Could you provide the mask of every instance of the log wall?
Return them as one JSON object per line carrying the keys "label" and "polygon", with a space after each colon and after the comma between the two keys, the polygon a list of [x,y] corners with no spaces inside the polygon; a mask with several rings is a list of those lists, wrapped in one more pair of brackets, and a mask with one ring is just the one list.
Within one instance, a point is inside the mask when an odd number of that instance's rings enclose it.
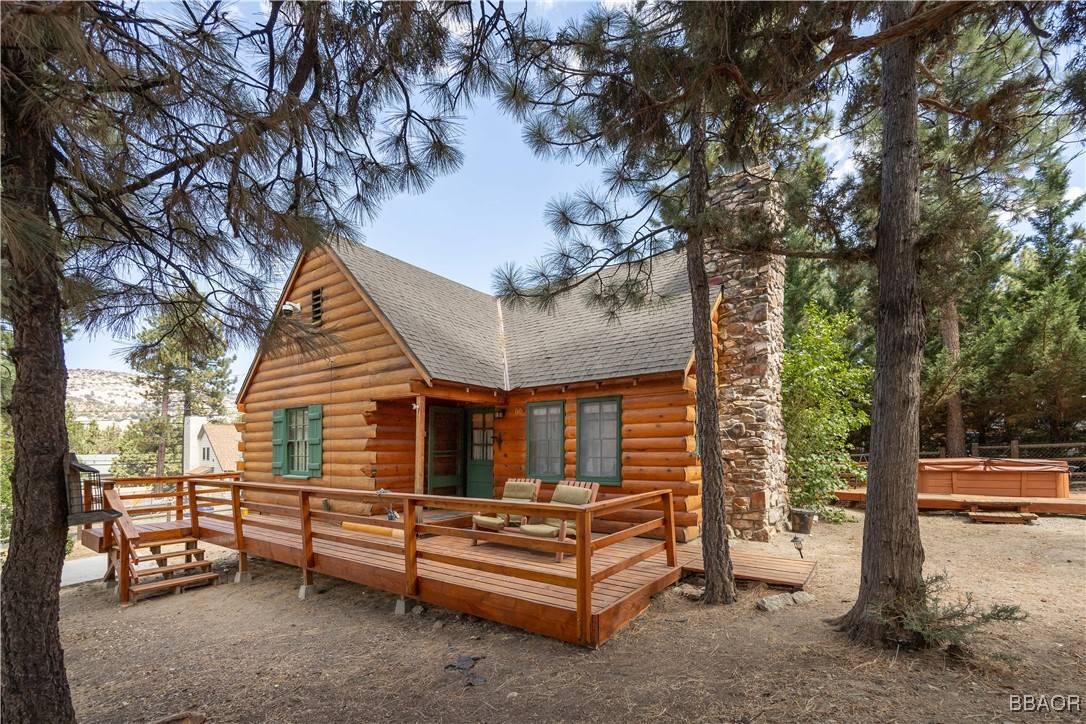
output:
{"label": "log wall", "polygon": [[[242,427],[244,479],[259,483],[295,483],[347,489],[412,489],[414,472],[414,414],[411,407],[412,399],[392,399],[388,397],[411,395],[410,384],[421,376],[329,254],[321,251],[308,254],[294,274],[285,300],[300,304],[302,321],[310,319],[312,290],[323,288],[322,331],[335,333],[338,343],[317,359],[297,354],[267,354],[259,358],[238,403],[245,413]],[[296,480],[272,474],[272,410],[313,404],[323,404],[323,448],[322,477]],[[368,514],[370,506],[355,502],[330,500],[322,504],[335,511]],[[253,492],[250,499],[296,506],[297,502],[288,496]]]}
{"label": "log wall", "polygon": [[[565,401],[565,479],[576,479],[577,400],[596,397],[622,396],[621,485],[601,485],[599,499],[652,490],[669,489],[673,494],[678,541],[691,540],[699,535],[701,519],[701,466],[695,453],[694,422],[694,394],[683,388],[683,373],[645,378],[608,381],[532,391],[517,390],[510,392],[504,418],[495,421],[495,433],[502,437],[502,445],[495,450],[495,495],[500,496],[505,479],[526,476],[526,415],[529,402]],[[617,513],[597,523],[596,530],[603,532],[615,531],[652,517],[651,513],[635,510]],[[554,486],[545,484],[541,500],[548,500]]]}

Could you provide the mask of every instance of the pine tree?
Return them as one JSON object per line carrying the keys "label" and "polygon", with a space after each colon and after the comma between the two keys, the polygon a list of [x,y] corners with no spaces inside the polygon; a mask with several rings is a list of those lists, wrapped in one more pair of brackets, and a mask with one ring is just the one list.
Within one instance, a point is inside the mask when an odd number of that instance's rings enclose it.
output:
{"label": "pine tree", "polygon": [[[762,159],[805,122],[804,107],[826,97],[833,69],[877,47],[938,27],[971,7],[951,4],[920,8],[868,37],[854,37],[853,28],[867,19],[871,9],[842,3],[658,3],[615,11],[593,10],[552,37],[539,29],[519,46],[521,65],[506,85],[503,101],[508,109],[530,120],[524,136],[539,153],[604,161],[606,185],[602,193],[583,192],[553,204],[547,213],[560,241],[555,250],[531,270],[504,269],[495,281],[499,294],[510,300],[534,296],[543,306],[575,286],[584,289],[605,310],[649,301],[651,257],[674,248],[685,249],[694,299],[705,285],[694,266],[701,266],[701,245],[706,238],[728,251],[750,254],[781,253],[819,258],[869,259],[871,242],[847,249],[831,241],[829,249],[790,249],[779,242],[780,229],[768,218],[759,225],[736,225],[726,212],[708,206],[714,168]],[[723,602],[734,599],[723,517],[723,481],[713,451],[702,448],[704,543],[706,551],[706,601]],[[705,387],[716,388],[706,369],[713,347],[705,309],[694,308],[695,354],[699,374],[697,415],[701,442],[717,438],[715,401]],[[917,425],[908,407],[883,409],[888,429]],[[609,275],[605,270],[612,264],[642,261],[643,276]],[[893,458],[888,469],[900,473],[905,461]],[[905,228],[896,232],[901,239],[915,232]]]}
{"label": "pine tree", "polygon": [[[460,164],[452,105],[492,83],[495,40],[510,27],[501,4],[315,3],[273,1],[259,22],[238,20],[219,2],[180,4],[165,13],[161,5],[118,2],[2,2],[2,56],[3,314],[15,333],[10,353],[17,370],[10,408],[15,444],[12,537],[3,575],[0,615],[4,715],[10,721],[74,721],[59,636],[59,575],[67,537],[63,459],[68,447],[64,418],[66,375],[62,343],[66,312],[83,328],[125,337],[173,300],[201,296],[207,317],[217,319],[229,340],[283,339],[306,340],[303,326],[270,320],[268,280],[281,260],[324,243],[330,231],[347,236],[393,192],[424,189],[434,177]],[[420,105],[418,89],[425,86],[433,103]]]}
{"label": "pine tree", "polygon": [[157,447],[157,459],[153,473],[158,476],[166,475],[166,455],[171,448],[168,441],[175,421],[171,419],[171,402],[175,395],[181,398],[183,416],[222,414],[223,400],[234,381],[230,374],[230,366],[235,358],[226,356],[226,341],[215,333],[221,326],[213,319],[199,319],[202,299],[187,303],[176,299],[137,336],[137,344],[128,354],[126,359],[133,369],[144,374],[141,379],[145,396],[160,407],[155,426],[162,435]]}

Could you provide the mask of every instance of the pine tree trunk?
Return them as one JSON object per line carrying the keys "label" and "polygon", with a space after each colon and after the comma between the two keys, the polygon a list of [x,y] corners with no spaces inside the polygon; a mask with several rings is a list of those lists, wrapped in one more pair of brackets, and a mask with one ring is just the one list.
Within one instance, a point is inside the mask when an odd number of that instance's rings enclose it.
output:
{"label": "pine tree trunk", "polygon": [[2,636],[2,707],[5,722],[75,722],[75,716],[65,670],[59,628],[59,585],[67,538],[67,508],[63,461],[68,445],[65,417],[66,374],[61,317],[59,237],[49,225],[49,190],[52,167],[51,131],[33,84],[31,59],[19,47],[5,45],[3,52],[3,175],[5,230],[5,305],[15,337],[10,352],[16,371],[9,410],[15,442],[15,461],[12,479],[13,513],[10,546],[3,568],[0,601],[0,632]]}
{"label": "pine tree trunk", "polygon": [[[945,442],[947,456],[951,458],[966,457],[965,432],[961,390],[955,378],[952,391],[947,403]],[[943,346],[947,352],[952,368],[952,374],[958,377],[961,352],[959,318],[956,299],[949,295],[940,307],[940,329]]]}
{"label": "pine tree trunk", "polygon": [[[169,417],[170,389],[169,379],[164,384],[162,395],[160,402],[160,415],[161,419],[160,438],[157,448],[155,473],[156,477],[162,477],[165,473],[165,464],[168,435]],[[165,488],[160,483],[154,487],[156,492],[160,492]]]}
{"label": "pine tree trunk", "polygon": [[[917,44],[915,38],[905,37],[887,44],[883,51],[882,84],[883,143],[882,182],[876,254],[878,276],[875,380],[871,437],[871,455],[861,563],[861,581],[858,597],[850,612],[830,623],[857,639],[918,643],[916,636],[877,618],[875,610],[915,593],[921,583],[924,554],[920,538],[917,504],[920,374],[924,329],[920,289],[920,265],[917,228],[919,219],[919,155],[917,109]],[[883,28],[908,19],[913,3],[884,2]]]}
{"label": "pine tree trunk", "polygon": [[698,103],[692,112],[690,150],[689,208],[692,227],[686,246],[687,269],[692,302],[696,382],[696,421],[702,470],[702,485],[703,527],[701,541],[705,566],[706,587],[703,599],[706,603],[723,604],[734,602],[737,598],[730,555],[726,521],[724,474],[719,433],[719,413],[714,358],[715,341],[712,332],[708,282],[704,259],[705,239],[698,218],[705,210],[708,192],[708,178],[705,153],[705,109]]}
{"label": "pine tree trunk", "polygon": [[[960,325],[955,286],[952,281],[950,289],[944,291],[945,297],[940,307],[940,330],[942,342],[951,364],[952,386],[947,404],[945,437],[946,455],[951,458],[965,457],[965,434],[961,392],[959,383],[961,350],[960,335]],[[950,199],[954,193],[950,161],[944,160],[938,164],[938,187],[944,199]],[[943,269],[953,269],[959,251],[956,237],[943,239],[941,254]],[[942,111],[937,116],[937,132],[943,145],[950,146],[949,113]]]}

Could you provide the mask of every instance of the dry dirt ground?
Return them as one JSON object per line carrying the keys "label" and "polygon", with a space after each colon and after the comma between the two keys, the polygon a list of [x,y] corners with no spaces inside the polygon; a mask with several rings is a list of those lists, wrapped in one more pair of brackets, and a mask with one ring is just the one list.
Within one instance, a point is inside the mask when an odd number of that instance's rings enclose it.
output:
{"label": "dry dirt ground", "polygon": [[[727,722],[961,722],[1083,720],[1083,713],[1017,713],[1010,710],[1010,695],[1086,695],[1086,520],[1045,516],[1032,526],[970,524],[959,514],[921,516],[928,572],[948,571],[955,592],[973,591],[980,603],[1018,603],[1029,615],[1025,622],[999,625],[983,637],[994,650],[1021,657],[1013,671],[996,659],[968,667],[933,651],[919,654],[857,646],[832,631],[822,619],[846,611],[857,591],[861,524],[818,525],[804,552],[821,564],[809,588],[817,601],[768,614],[755,610],[755,601],[768,592],[763,586],[744,586],[738,605],[711,608],[687,600],[673,588],[657,596],[650,608],[598,651],[588,650],[429,606],[421,614],[393,615],[394,596],[331,578],[317,577],[318,597],[297,600],[298,571],[269,561],[255,561],[250,585],[226,584],[143,601],[126,611],[118,608],[114,593],[89,583],[62,591],[62,627],[68,671],[81,722],[142,722],[186,710],[202,712],[213,722],[596,722],[661,720]],[[796,556],[786,534],[765,545],[740,542],[737,546]],[[467,675],[445,668],[462,656],[481,657]],[[227,550],[217,550],[224,571],[234,562]]]}

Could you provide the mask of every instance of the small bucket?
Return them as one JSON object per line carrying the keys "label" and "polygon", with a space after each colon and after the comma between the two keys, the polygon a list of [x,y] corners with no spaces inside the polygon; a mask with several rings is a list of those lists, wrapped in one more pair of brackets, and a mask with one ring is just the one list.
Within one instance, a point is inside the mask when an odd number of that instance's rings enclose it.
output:
{"label": "small bucket", "polygon": [[814,523],[818,521],[818,517],[817,512],[813,510],[793,508],[791,512],[791,528],[793,532],[804,534],[811,534]]}

